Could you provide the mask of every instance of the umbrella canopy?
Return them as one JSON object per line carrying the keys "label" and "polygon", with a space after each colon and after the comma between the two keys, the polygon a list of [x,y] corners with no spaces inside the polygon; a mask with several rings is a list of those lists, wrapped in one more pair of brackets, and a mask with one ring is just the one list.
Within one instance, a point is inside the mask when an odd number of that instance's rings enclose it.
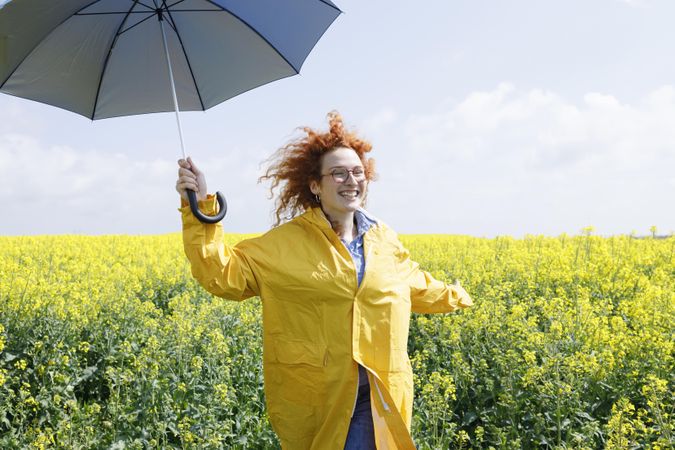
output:
{"label": "umbrella canopy", "polygon": [[159,18],[174,31],[166,33],[179,109],[184,111],[205,110],[243,92],[275,80],[297,74],[306,58],[321,36],[341,12],[330,0],[12,0],[0,9],[0,92],[56,106],[95,119],[174,110]]}
{"label": "umbrella canopy", "polygon": [[[56,106],[95,119],[175,110],[183,157],[186,157],[178,111],[205,110],[241,93],[272,81],[297,74],[312,48],[341,11],[329,0],[14,0],[0,7],[0,92]],[[199,211],[195,191],[187,190],[191,211],[204,223],[220,222],[226,211],[225,197],[216,192],[221,211],[215,216],[206,216]]]}

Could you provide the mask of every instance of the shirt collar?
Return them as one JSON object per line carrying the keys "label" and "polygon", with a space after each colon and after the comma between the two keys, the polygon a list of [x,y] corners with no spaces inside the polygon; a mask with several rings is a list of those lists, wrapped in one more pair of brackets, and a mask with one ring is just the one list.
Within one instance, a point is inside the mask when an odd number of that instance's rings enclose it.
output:
{"label": "shirt collar", "polygon": [[361,208],[355,212],[356,223],[357,229],[357,238],[362,236],[364,234],[373,226],[378,222],[363,209]]}

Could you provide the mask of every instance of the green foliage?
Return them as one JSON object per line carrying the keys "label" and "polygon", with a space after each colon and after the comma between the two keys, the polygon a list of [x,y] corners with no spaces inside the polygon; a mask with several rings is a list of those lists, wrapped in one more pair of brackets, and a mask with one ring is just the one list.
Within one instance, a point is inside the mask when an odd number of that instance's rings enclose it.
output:
{"label": "green foliage", "polygon": [[[449,315],[412,315],[409,350],[415,376],[413,435],[419,449],[460,448],[643,448],[660,449],[673,448],[673,325],[675,317],[675,239],[634,239],[630,236],[596,237],[589,229],[580,236],[481,239],[457,236],[405,236],[401,238],[422,267],[447,283],[458,279],[474,300],[473,308]],[[236,304],[207,294],[192,279],[179,234],[147,237],[115,236],[91,237],[67,236],[0,238],[0,448],[217,449],[280,448],[265,413],[262,367],[261,305],[257,299]],[[244,238],[240,235],[227,235],[229,244]]]}

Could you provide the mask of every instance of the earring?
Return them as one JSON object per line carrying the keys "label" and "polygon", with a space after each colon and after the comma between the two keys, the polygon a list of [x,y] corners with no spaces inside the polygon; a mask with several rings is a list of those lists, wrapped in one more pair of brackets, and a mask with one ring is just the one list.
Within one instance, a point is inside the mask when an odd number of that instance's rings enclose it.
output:
{"label": "earring", "polygon": [[320,204],[320,198],[317,193],[316,195],[315,193],[315,196],[316,202]]}

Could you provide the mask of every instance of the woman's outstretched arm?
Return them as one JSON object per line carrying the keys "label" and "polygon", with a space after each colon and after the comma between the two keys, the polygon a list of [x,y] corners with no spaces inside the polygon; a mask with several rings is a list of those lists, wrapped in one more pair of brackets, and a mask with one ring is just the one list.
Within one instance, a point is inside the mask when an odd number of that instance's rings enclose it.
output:
{"label": "woman's outstretched arm", "polygon": [[410,288],[411,311],[415,313],[446,313],[472,306],[473,302],[468,293],[458,284],[448,284],[436,279],[428,272],[420,269],[419,264],[411,259],[409,251],[398,241],[398,261],[401,274],[407,281]]}

